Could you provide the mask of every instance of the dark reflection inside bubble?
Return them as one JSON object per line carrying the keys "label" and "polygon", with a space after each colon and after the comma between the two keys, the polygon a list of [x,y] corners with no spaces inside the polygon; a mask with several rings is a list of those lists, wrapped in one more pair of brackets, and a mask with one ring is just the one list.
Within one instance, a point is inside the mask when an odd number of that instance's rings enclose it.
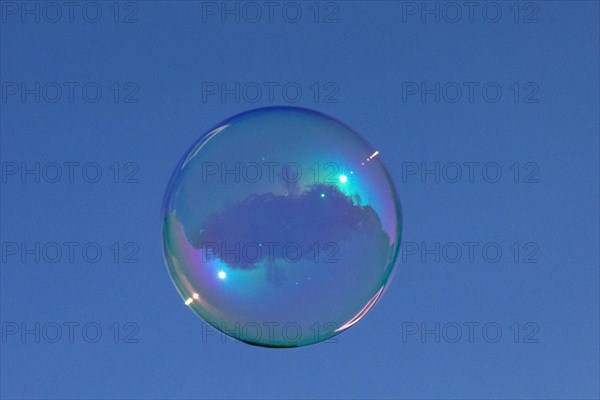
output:
{"label": "dark reflection inside bubble", "polygon": [[[192,233],[189,240],[193,247],[204,250],[208,257],[219,258],[234,269],[251,269],[261,265],[274,266],[284,258],[286,262],[314,261],[318,251],[325,251],[332,256],[343,245],[355,239],[368,240],[378,248],[390,247],[390,239],[383,229],[379,216],[370,205],[362,205],[358,195],[350,196],[344,195],[335,185],[316,184],[308,186],[308,190],[298,194],[296,189],[284,195],[276,195],[270,192],[262,194],[251,194],[241,201],[232,204],[210,215],[204,225],[198,230]],[[343,259],[343,255],[335,255],[329,258],[330,263]],[[320,258],[327,262],[325,255],[321,254]]]}

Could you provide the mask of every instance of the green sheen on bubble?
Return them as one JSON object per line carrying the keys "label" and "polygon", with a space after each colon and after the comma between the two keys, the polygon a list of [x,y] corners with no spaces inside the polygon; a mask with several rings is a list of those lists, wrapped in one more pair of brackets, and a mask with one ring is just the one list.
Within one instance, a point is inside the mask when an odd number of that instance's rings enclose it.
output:
{"label": "green sheen on bubble", "polygon": [[163,205],[163,231],[164,253],[169,272],[186,305],[213,327],[231,337],[250,344],[268,347],[297,347],[321,342],[341,333],[360,320],[380,298],[393,270],[401,239],[401,209],[394,187],[381,159],[381,154],[349,127],[331,117],[315,111],[293,107],[270,107],[248,111],[226,120],[200,138],[184,155],[169,182]]}

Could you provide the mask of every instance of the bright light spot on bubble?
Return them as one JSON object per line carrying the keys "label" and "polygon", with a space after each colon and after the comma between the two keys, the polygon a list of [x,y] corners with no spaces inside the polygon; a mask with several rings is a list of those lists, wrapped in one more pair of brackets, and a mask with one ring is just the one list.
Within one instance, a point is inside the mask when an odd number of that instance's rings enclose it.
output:
{"label": "bright light spot on bubble", "polygon": [[[208,323],[236,339],[256,345],[272,347],[296,347],[320,342],[338,334],[361,320],[377,301],[390,277],[400,244],[401,214],[397,196],[382,162],[380,153],[347,126],[324,114],[294,107],[270,107],[251,111],[229,118],[196,142],[183,157],[168,186],[163,205],[163,238],[165,258],[173,281],[188,306]],[[294,329],[281,329],[294,324]]]}

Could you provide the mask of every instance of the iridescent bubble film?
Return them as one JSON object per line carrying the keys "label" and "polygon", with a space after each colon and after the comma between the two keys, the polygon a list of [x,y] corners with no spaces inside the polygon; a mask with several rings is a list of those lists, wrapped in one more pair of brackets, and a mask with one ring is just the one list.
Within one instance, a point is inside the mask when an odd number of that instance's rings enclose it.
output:
{"label": "iridescent bubble film", "polygon": [[381,154],[350,128],[331,117],[311,110],[292,107],[272,107],[253,110],[232,117],[211,130],[194,144],[180,162],[168,186],[163,207],[163,232],[165,256],[170,274],[186,305],[212,326],[230,336],[250,344],[272,347],[296,347],[320,342],[342,332],[357,322],[370,310],[381,295],[392,271],[400,244],[401,228],[401,209],[395,190],[381,160]]}

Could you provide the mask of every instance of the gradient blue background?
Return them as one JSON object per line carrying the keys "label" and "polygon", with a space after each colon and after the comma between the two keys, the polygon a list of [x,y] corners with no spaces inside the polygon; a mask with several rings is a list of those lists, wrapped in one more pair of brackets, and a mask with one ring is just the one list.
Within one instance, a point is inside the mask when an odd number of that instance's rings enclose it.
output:
{"label": "gradient blue background", "polygon": [[[9,336],[1,346],[1,398],[598,398],[599,378],[599,28],[598,1],[538,2],[537,24],[513,23],[509,2],[502,3],[503,17],[494,25],[477,14],[474,22],[436,23],[410,16],[404,24],[401,2],[338,2],[337,24],[311,23],[311,3],[301,3],[306,16],[298,24],[287,23],[276,13],[275,23],[224,22],[212,16],[203,24],[201,2],[138,2],[137,24],[113,23],[109,3],[102,3],[103,19],[94,25],[77,16],[74,23],[22,22],[11,16],[1,24],[1,82],[98,82],[106,92],[100,102],[89,105],[78,95],[73,103],[22,102],[14,95],[1,103],[1,162],[98,162],[103,166],[130,161],[139,164],[138,184],[114,184],[107,178],[98,183],[22,183],[11,177],[1,185],[1,242],[95,241],[104,245],[134,241],[139,245],[138,264],[115,264],[105,257],[101,263],[22,263],[13,257],[1,265],[1,322],[97,322],[104,328],[114,323],[136,322],[139,343],[112,343],[107,331],[100,343],[36,343]],[[273,104],[291,105],[278,94],[275,102],[220,101],[217,96],[203,102],[202,81],[227,82],[298,82],[305,91],[296,104],[329,113],[358,130],[378,149],[395,181],[404,207],[404,242],[499,242],[505,254],[497,264],[462,259],[455,264],[412,256],[400,262],[394,279],[381,301],[361,322],[333,342],[290,351],[251,347],[215,336],[202,339],[207,326],[186,307],[171,282],[162,258],[159,210],[165,185],[183,152],[212,125],[240,111]],[[501,101],[489,104],[478,95],[473,103],[402,101],[402,85],[406,81],[498,82],[505,92]],[[504,167],[501,181],[492,185],[479,177],[472,183],[422,182],[414,176],[402,181],[403,162],[497,162]],[[498,322],[504,332],[498,344],[482,340],[436,343],[430,335],[423,344],[417,335],[402,341],[403,322],[442,324],[452,321]],[[539,164],[538,184],[513,183],[508,166],[517,161]],[[514,241],[538,243],[538,264],[514,263],[508,246]],[[114,82],[135,82],[139,87],[138,104],[113,103],[109,86]],[[538,104],[513,103],[510,84],[531,82],[539,85]],[[315,102],[307,88],[315,82],[336,82],[338,103]],[[536,322],[538,343],[512,343],[512,323]]]}

